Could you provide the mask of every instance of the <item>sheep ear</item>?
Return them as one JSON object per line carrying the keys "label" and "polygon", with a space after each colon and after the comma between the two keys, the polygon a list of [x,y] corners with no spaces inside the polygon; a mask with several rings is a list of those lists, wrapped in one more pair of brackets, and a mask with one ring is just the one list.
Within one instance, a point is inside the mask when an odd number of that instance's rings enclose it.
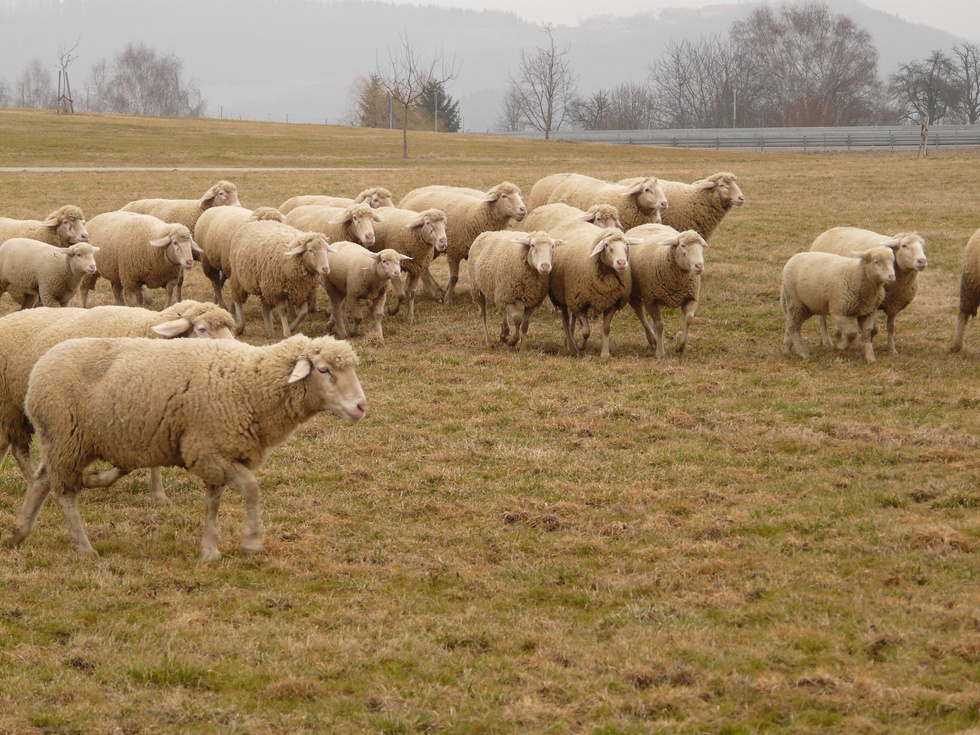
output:
{"label": "sheep ear", "polygon": [[190,243],[192,251],[201,254],[205,252],[195,241],[191,240]]}
{"label": "sheep ear", "polygon": [[865,262],[870,262],[872,258],[870,251],[852,251],[852,255],[860,259]]}
{"label": "sheep ear", "polygon": [[563,245],[564,243],[565,242],[559,239],[554,239],[553,242],[553,247],[557,247]]}
{"label": "sheep ear", "polygon": [[498,200],[500,195],[499,192],[491,192],[487,193],[481,201],[486,202],[494,202]]}
{"label": "sheep ear", "polygon": [[335,253],[339,252],[340,248],[336,245],[328,241],[326,247],[328,253]]}
{"label": "sheep ear", "polygon": [[893,239],[882,243],[882,246],[890,248],[893,250],[898,250],[901,246],[901,239]]}
{"label": "sheep ear", "polygon": [[519,238],[512,241],[515,243],[527,247],[529,247],[532,243],[532,238],[528,236],[528,237]]}
{"label": "sheep ear", "polygon": [[45,220],[41,222],[41,226],[47,227],[51,227],[56,226],[60,224],[60,219],[52,217]]}
{"label": "sheep ear", "polygon": [[155,325],[151,327],[151,331],[166,338],[173,338],[178,337],[188,332],[192,326],[192,322],[186,318],[180,318]]}
{"label": "sheep ear", "polygon": [[625,192],[623,193],[623,197],[626,198],[634,196],[642,191],[644,187],[644,182],[640,182],[631,187]]}
{"label": "sheep ear", "polygon": [[417,227],[421,227],[425,222],[425,218],[420,216],[408,223],[406,229],[412,229]]}
{"label": "sheep ear", "polygon": [[336,225],[337,224],[345,224],[349,222],[352,217],[352,213],[345,211],[340,215],[336,218],[328,221],[328,224]]}
{"label": "sheep ear", "polygon": [[93,246],[92,249],[93,254],[100,252],[101,248],[97,246]]}
{"label": "sheep ear", "polygon": [[[660,242],[660,245],[671,247],[676,247],[680,245],[681,239],[679,235],[676,235]],[[634,241],[630,240],[631,244]]]}
{"label": "sheep ear", "polygon": [[410,256],[403,254],[399,254],[399,259],[400,261],[409,260],[413,260],[412,256]]}
{"label": "sheep ear", "polygon": [[163,248],[168,246],[171,242],[170,236],[167,237],[149,241],[149,245],[153,247],[159,248]]}
{"label": "sheep ear", "polygon": [[292,372],[287,381],[289,384],[300,381],[308,376],[312,370],[312,364],[309,359],[302,357],[297,360],[297,361]]}
{"label": "sheep ear", "polygon": [[372,260],[376,261],[380,261],[381,260],[381,256],[377,253],[369,251],[366,253]]}
{"label": "sheep ear", "polygon": [[717,182],[713,180],[700,180],[693,185],[699,189],[712,189],[717,187]]}
{"label": "sheep ear", "polygon": [[594,223],[598,213],[584,213],[584,214],[576,218],[579,221],[591,222]]}
{"label": "sheep ear", "polygon": [[383,222],[384,220],[383,216],[382,216],[374,209],[372,209],[372,216],[374,221],[377,222]]}
{"label": "sheep ear", "polygon": [[605,239],[601,239],[594,248],[591,252],[589,257],[593,257],[601,253],[605,247],[606,243]]}
{"label": "sheep ear", "polygon": [[306,251],[306,245],[305,244],[295,247],[290,250],[283,253],[288,256],[296,256],[304,254]]}
{"label": "sheep ear", "polygon": [[206,208],[211,206],[215,197],[217,196],[219,187],[216,183],[205,193],[199,201],[199,206]]}

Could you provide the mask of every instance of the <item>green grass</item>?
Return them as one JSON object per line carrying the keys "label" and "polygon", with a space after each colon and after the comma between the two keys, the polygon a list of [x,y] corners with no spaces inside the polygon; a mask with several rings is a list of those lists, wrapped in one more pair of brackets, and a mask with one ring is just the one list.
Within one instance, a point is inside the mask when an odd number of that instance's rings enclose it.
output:
{"label": "green grass", "polygon": [[[401,133],[329,127],[0,111],[0,166],[300,167],[335,171],[0,172],[0,216],[39,217],[69,201],[90,216],[143,196],[197,197],[219,177],[235,181],[245,206],[277,205],[298,192],[352,194],[369,185],[385,185],[397,194],[434,182],[481,187],[511,179],[526,192],[539,177],[565,169],[615,179],[644,172],[687,181],[724,169],[737,173],[748,203],[730,214],[712,238],[688,355],[655,361],[631,312],[613,320],[613,358],[566,357],[556,314],[535,313],[527,353],[485,348],[464,265],[458,301],[448,307],[420,297],[414,328],[400,315],[385,322],[386,345],[356,339],[369,416],[354,428],[325,415],[300,428],[259,473],[268,550],[257,558],[240,552],[243,504],[229,493],[220,513],[224,562],[208,566],[196,561],[204,503],[201,482],[174,468],[163,473],[171,505],[149,503],[145,472],[82,496],[81,511],[99,560],[77,559],[54,503],[43,509],[34,533],[18,551],[0,553],[0,732],[752,733],[759,732],[942,733],[980,727],[980,526],[977,522],[980,428],[977,370],[980,338],[971,324],[964,354],[947,353],[955,323],[963,244],[980,224],[975,193],[977,150],[917,159],[906,155],[721,153],[410,133],[408,161],[401,159]],[[778,274],[786,259],[836,224],[890,231],[916,229],[925,237],[930,263],[916,300],[898,320],[898,355],[866,365],[857,349],[842,356],[819,348],[815,319],[803,328],[813,359],[783,356]],[[17,511],[25,488],[13,461],[0,468],[0,531]],[[184,295],[207,300],[211,287],[195,269]],[[245,340],[266,342],[254,302]],[[319,314],[305,325],[309,335],[325,331]],[[667,334],[678,330],[677,312],[666,312]],[[111,301],[104,282],[92,296]]]}

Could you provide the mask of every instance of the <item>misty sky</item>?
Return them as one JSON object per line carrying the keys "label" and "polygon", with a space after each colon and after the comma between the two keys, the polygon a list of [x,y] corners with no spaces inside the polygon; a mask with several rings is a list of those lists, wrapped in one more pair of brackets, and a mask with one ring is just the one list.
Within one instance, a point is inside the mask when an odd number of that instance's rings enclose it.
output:
{"label": "misty sky", "polygon": [[[713,0],[666,0],[662,2],[641,0],[535,0],[391,0],[399,4],[432,5],[470,9],[487,9],[511,11],[531,22],[553,22],[557,24],[576,25],[583,19],[599,14],[633,14],[639,12],[658,12],[664,8],[698,8],[713,4],[745,4],[737,1]],[[900,17],[910,22],[927,24],[961,37],[976,39],[980,38],[980,2],[973,0],[862,0],[865,5]]]}

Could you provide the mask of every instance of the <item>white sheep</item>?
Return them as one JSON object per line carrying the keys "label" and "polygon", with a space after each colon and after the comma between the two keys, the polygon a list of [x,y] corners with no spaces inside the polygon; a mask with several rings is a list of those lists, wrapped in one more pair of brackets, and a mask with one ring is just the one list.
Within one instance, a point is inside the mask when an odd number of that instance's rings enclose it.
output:
{"label": "white sheep", "polygon": [[85,225],[85,219],[81,209],[73,205],[65,205],[50,213],[44,220],[22,220],[0,217],[0,243],[15,237],[34,239],[58,247],[65,247],[80,242],[88,242],[89,238]]}
{"label": "white sheep", "polygon": [[[684,316],[684,324],[676,339],[675,350],[679,355],[686,349],[690,327],[698,305],[700,278],[704,270],[704,250],[706,243],[696,231],[690,230],[680,233],[668,226],[651,224],[629,229],[626,236],[639,240],[631,248],[629,257],[632,280],[630,304],[642,326],[649,344],[655,347],[657,359],[665,357],[664,326],[661,308],[680,308]],[[653,321],[652,329],[646,316],[648,312]]]}
{"label": "white sheep", "polygon": [[411,258],[392,249],[384,249],[378,252],[372,252],[353,242],[335,243],[337,250],[329,256],[330,272],[322,277],[322,283],[331,303],[332,325],[341,339],[348,336],[344,317],[345,303],[350,310],[353,318],[352,336],[357,336],[364,313],[363,301],[371,308],[375,325],[375,338],[380,345],[385,342],[381,323],[389,284],[401,278],[402,262]]}
{"label": "white sheep", "polygon": [[532,186],[526,200],[528,211],[532,212],[542,206],[547,204],[551,201],[550,197],[556,187],[565,182],[570,178],[577,176],[579,174],[567,173],[559,173],[546,176],[536,181]]}
{"label": "white sheep", "polygon": [[[567,351],[574,356],[584,349],[591,333],[588,315],[591,310],[603,315],[601,357],[610,357],[610,333],[611,321],[616,312],[629,302],[632,284],[629,262],[629,249],[632,242],[623,232],[615,228],[599,229],[587,223],[575,223],[561,226],[549,233],[562,241],[562,245],[554,250],[552,272],[549,290],[550,300],[560,309]],[[574,335],[576,321],[582,326],[582,347],[575,346]]]}
{"label": "white sheep", "polygon": [[[217,511],[225,485],[243,493],[246,512],[242,550],[252,554],[261,552],[264,545],[256,472],[272,451],[308,419],[327,410],[354,424],[366,414],[366,401],[355,371],[357,357],[348,344],[328,336],[313,339],[300,335],[269,346],[258,347],[232,341],[116,339],[90,338],[69,340],[52,348],[38,360],[31,374],[25,401],[27,416],[36,428],[42,463],[3,545],[15,548],[29,535],[46,496],[53,492],[79,554],[95,556],[78,513],[77,496],[83,485],[83,471],[93,460],[102,459],[125,471],[142,467],[181,466],[205,482],[205,514],[200,554],[204,561],[219,561]],[[66,375],[65,365],[74,366]]]}
{"label": "white sheep", "polygon": [[398,207],[421,212],[426,209],[435,208],[444,212],[447,219],[448,246],[446,252],[449,269],[449,282],[444,293],[427,268],[423,276],[425,285],[432,295],[446,303],[451,303],[459,276],[460,263],[467,259],[471,244],[481,232],[506,229],[513,222],[521,222],[527,213],[519,188],[510,182],[504,182],[476,195],[478,190],[447,186],[429,186],[416,189],[408,193],[399,203]]}
{"label": "white sheep", "polygon": [[520,225],[520,229],[526,232],[532,232],[541,230],[549,231],[556,226],[565,222],[577,220],[585,221],[604,229],[610,227],[622,229],[622,225],[617,208],[609,204],[594,204],[586,210],[563,203],[541,205],[530,212]]}
{"label": "white sheep", "polygon": [[960,286],[960,299],[957,323],[954,339],[950,348],[950,352],[958,352],[962,349],[966,327],[970,318],[976,316],[980,305],[980,230],[977,230],[970,238],[965,248],[963,260],[963,268]]}
{"label": "white sheep", "polygon": [[240,206],[237,187],[233,183],[222,180],[211,186],[200,199],[173,199],[155,198],[132,201],[121,207],[119,211],[124,211],[152,215],[165,222],[183,224],[190,232],[194,232],[196,222],[205,211],[213,207],[222,206]]}
{"label": "white sheep", "polygon": [[180,273],[194,265],[192,253],[199,250],[187,227],[181,224],[167,223],[154,216],[129,212],[115,211],[98,214],[88,224],[92,239],[101,249],[96,255],[97,273],[84,276],[79,287],[82,305],[87,306],[89,293],[101,276],[110,282],[117,304],[144,304],[143,288],[166,288],[167,298],[164,309],[177,301],[175,291]]}
{"label": "white sheep", "polygon": [[[27,483],[35,474],[29,450],[33,429],[24,412],[24,399],[31,370],[36,362],[48,349],[66,340],[79,337],[116,337],[232,339],[234,323],[230,314],[216,305],[188,300],[159,312],[122,306],[104,306],[92,308],[35,309],[13,313],[0,319],[0,453],[10,449]],[[166,500],[159,468],[151,472],[151,495],[156,501]],[[86,478],[87,486],[106,486],[119,477],[110,471]],[[73,372],[77,366],[72,366],[66,372]]]}
{"label": "white sheep", "polygon": [[197,222],[194,232],[194,240],[201,249],[200,259],[205,276],[211,281],[214,292],[214,301],[223,308],[227,308],[222,293],[222,288],[230,273],[230,247],[232,238],[239,227],[248,221],[268,220],[282,222],[284,217],[277,209],[270,207],[260,207],[254,211],[236,206],[232,207],[215,207],[204,212]]}
{"label": "white sheep", "polygon": [[[241,334],[245,329],[244,305],[250,294],[259,297],[267,336],[273,337],[272,309],[278,310],[284,336],[289,337],[307,315],[310,301],[322,276],[330,272],[327,253],[334,250],[324,234],[317,232],[304,232],[276,220],[248,221],[235,232],[231,242],[229,287],[236,318],[236,333]],[[287,316],[287,309],[293,309],[296,315],[291,324]]]}
{"label": "white sheep", "polygon": [[366,203],[373,209],[394,207],[392,194],[388,189],[381,187],[372,187],[362,191],[354,198],[319,195],[301,195],[292,197],[281,205],[279,209],[283,214],[287,214],[297,207],[307,205],[317,205],[346,208],[354,204]]}
{"label": "white sheep", "polygon": [[799,252],[788,260],[783,270],[780,302],[787,319],[784,337],[784,352],[789,355],[794,349],[802,358],[809,358],[809,353],[800,332],[803,323],[813,315],[828,315],[835,321],[837,341],[833,344],[840,350],[846,350],[860,333],[867,362],[876,362],[870,335],[876,310],[884,298],[884,284],[895,281],[894,254],[889,247],[875,247],[862,252],[855,252],[853,257],[821,252]]}
{"label": "white sheep", "polygon": [[[916,233],[901,232],[891,236],[882,235],[869,230],[851,227],[838,227],[828,230],[817,237],[811,247],[810,251],[829,252],[845,255],[879,246],[891,247],[895,255],[895,280],[885,284],[885,297],[878,309],[886,314],[887,350],[892,355],[898,355],[894,337],[896,316],[913,301],[917,291],[917,275],[929,265],[924,248],[924,239]],[[827,334],[826,316],[821,316],[822,333]],[[875,323],[872,328],[872,340],[878,330]]]}
{"label": "white sheep", "polygon": [[320,232],[326,235],[331,242],[354,241],[370,248],[375,243],[375,233],[374,222],[383,220],[383,215],[363,202],[346,207],[330,207],[315,205],[300,206],[290,211],[285,217],[285,223],[300,230]]}
{"label": "white sheep", "polygon": [[445,252],[448,244],[446,215],[439,209],[429,209],[419,212],[398,208],[385,208],[383,221],[376,223],[376,240],[371,249],[377,252],[383,249],[392,249],[411,258],[402,263],[404,278],[392,280],[393,294],[388,297],[386,309],[389,315],[397,314],[401,302],[407,300],[408,308],[408,324],[414,324],[414,305],[416,289],[435,254]]}
{"label": "white sheep", "polygon": [[81,278],[96,271],[95,254],[100,250],[86,242],[79,242],[63,248],[27,238],[11,238],[0,245],[0,295],[9,291],[15,300],[20,300],[22,309],[31,306],[39,298],[42,306],[65,307],[77,291]]}
{"label": "white sheep", "polygon": [[[663,223],[680,231],[691,229],[695,230],[707,241],[731,208],[744,205],[745,199],[744,195],[738,186],[736,175],[726,172],[720,172],[690,184],[676,181],[660,180],[671,207],[663,213]],[[632,185],[642,180],[640,177],[620,180],[619,184]]]}
{"label": "white sheep", "polygon": [[487,301],[494,303],[502,314],[501,342],[512,346],[519,343],[519,350],[524,350],[531,315],[547,296],[555,248],[562,244],[543,231],[521,234],[509,231],[484,232],[475,239],[470,252],[473,297],[479,308],[487,347],[492,347],[487,318]]}
{"label": "white sheep", "polygon": [[584,209],[600,203],[609,204],[617,208],[622,226],[627,229],[644,224],[660,222],[660,218],[668,209],[668,199],[658,179],[650,177],[629,186],[575,174],[570,175],[554,187],[548,203],[564,203]]}

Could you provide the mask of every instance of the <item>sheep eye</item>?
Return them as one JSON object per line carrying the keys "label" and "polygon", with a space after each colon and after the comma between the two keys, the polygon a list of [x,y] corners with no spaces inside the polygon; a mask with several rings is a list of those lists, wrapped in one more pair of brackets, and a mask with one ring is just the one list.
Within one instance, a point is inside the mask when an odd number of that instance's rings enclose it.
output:
{"label": "sheep eye", "polygon": [[317,368],[319,372],[330,375],[331,373],[329,366],[321,366]]}

